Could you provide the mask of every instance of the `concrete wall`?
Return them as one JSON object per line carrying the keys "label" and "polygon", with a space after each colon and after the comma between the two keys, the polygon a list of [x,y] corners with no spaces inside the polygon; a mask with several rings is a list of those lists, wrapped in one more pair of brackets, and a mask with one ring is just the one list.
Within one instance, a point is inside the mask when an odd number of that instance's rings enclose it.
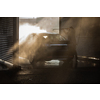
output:
{"label": "concrete wall", "polygon": [[100,52],[99,54],[100,50],[99,44],[100,42],[100,18],[94,17],[63,17],[65,18],[61,18],[61,28],[67,28],[71,26],[74,27],[75,31],[76,31],[75,36],[76,34],[77,44],[77,52],[79,56],[91,56],[100,57]]}
{"label": "concrete wall", "polygon": [[39,18],[35,18],[31,19],[33,18],[29,19],[26,19],[22,18],[24,19],[19,18],[19,25],[21,25],[27,23],[33,26],[35,26],[35,25],[39,27],[40,27],[40,29],[46,30],[48,32],[55,32],[53,31],[58,32],[59,28],[59,17],[37,17]]}

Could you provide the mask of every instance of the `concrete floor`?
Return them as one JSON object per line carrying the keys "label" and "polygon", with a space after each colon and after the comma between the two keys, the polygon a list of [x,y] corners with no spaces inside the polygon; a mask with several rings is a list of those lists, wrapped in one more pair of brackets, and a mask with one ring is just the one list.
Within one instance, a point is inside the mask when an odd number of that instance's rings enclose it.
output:
{"label": "concrete floor", "polygon": [[[45,66],[45,67],[33,68],[31,64],[28,63],[24,64],[26,63],[21,64],[21,70],[1,70],[0,73],[0,83],[3,84],[95,84],[100,83],[100,67],[99,60],[89,59],[85,58],[84,60],[82,57],[78,59],[78,64],[77,68],[73,68],[67,67],[67,65],[64,67],[56,65],[56,67],[54,62],[51,62],[52,63],[51,66],[49,61],[49,65]],[[58,63],[57,61],[56,63]],[[54,66],[53,64],[54,63]]]}

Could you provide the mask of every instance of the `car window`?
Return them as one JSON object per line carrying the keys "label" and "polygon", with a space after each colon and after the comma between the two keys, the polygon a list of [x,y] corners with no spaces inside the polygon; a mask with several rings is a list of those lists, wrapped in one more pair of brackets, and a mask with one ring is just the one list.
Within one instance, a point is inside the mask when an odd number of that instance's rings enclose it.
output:
{"label": "car window", "polygon": [[64,36],[60,35],[53,35],[50,37],[52,41],[67,41],[67,40]]}

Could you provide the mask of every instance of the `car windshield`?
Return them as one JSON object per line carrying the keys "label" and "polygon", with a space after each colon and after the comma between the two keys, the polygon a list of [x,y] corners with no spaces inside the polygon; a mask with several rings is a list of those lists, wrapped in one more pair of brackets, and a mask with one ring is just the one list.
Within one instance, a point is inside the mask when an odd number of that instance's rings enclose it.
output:
{"label": "car windshield", "polygon": [[65,39],[67,38],[63,36],[58,34],[44,34],[46,35],[42,35],[42,41],[43,39],[42,43],[43,41],[49,43],[47,42],[52,43],[63,43],[61,42],[66,43],[68,43],[68,39]]}

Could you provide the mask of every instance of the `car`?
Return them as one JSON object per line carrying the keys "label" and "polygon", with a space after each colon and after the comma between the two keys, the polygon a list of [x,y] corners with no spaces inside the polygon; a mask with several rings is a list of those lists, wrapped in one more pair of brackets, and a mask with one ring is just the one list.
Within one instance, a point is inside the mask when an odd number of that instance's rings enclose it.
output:
{"label": "car", "polygon": [[[33,50],[29,51],[31,52],[31,57],[28,58],[30,58],[29,60],[33,67],[36,67],[38,62],[40,62],[52,60],[60,60],[64,62],[63,65],[64,66],[68,66],[70,65],[72,67],[77,67],[77,53],[75,48],[74,50],[72,46],[71,45],[73,44],[70,44],[70,41],[60,34],[48,32],[43,33],[45,32],[37,34],[32,34],[30,35],[31,39],[33,38],[31,37],[36,37],[34,38],[33,39],[35,39],[35,45],[33,42],[33,44],[31,43],[32,48],[33,46]],[[34,50],[34,54],[33,52]]]}

